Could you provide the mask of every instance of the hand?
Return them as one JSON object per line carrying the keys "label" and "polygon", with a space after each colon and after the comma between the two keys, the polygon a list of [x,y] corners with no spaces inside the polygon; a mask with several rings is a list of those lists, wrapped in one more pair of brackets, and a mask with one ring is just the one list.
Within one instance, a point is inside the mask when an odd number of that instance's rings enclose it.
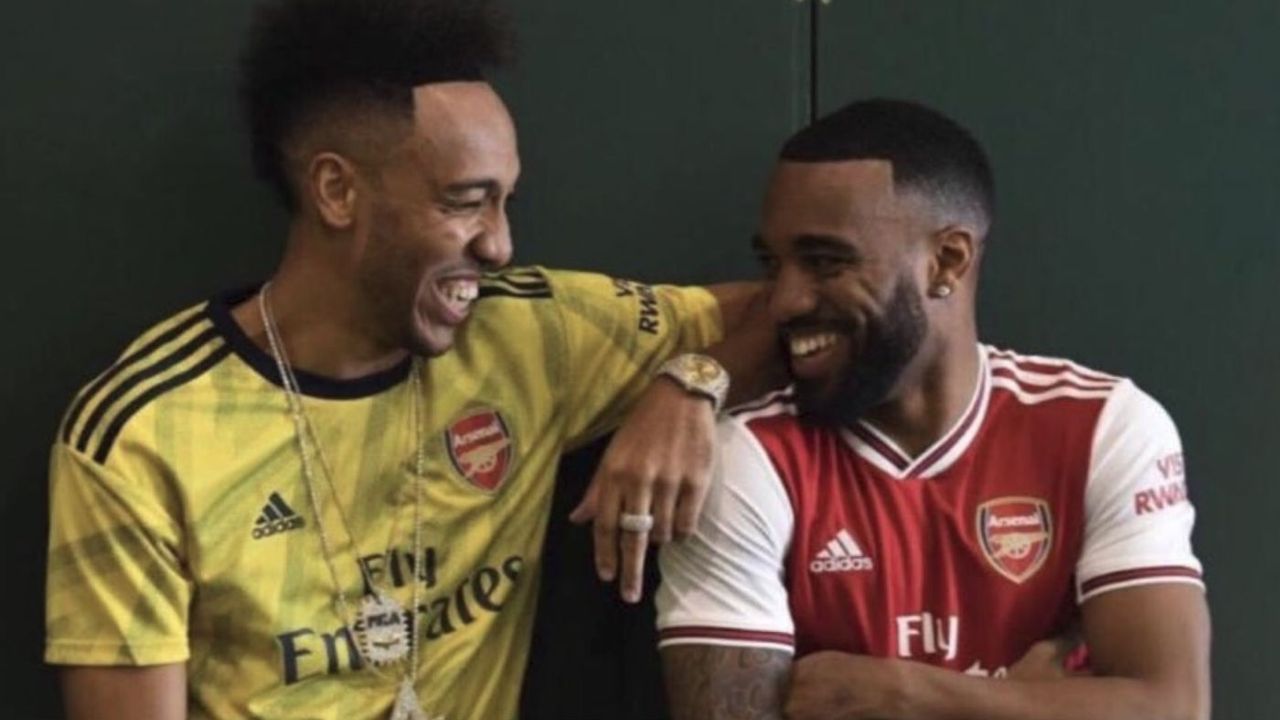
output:
{"label": "hand", "polygon": [[[620,592],[626,603],[640,600],[647,545],[668,542],[673,536],[684,537],[693,532],[709,486],[715,443],[715,417],[710,400],[689,393],[669,379],[656,377],[613,438],[582,500],[569,517],[578,524],[594,519],[594,545],[597,573],[607,583],[618,577],[619,550],[621,554]],[[620,513],[653,514],[653,527],[649,533],[622,531],[618,525]]]}
{"label": "hand", "polygon": [[1081,646],[1082,639],[1077,631],[1036,643],[1015,663],[1009,667],[1008,679],[1032,681],[1041,680],[1056,680],[1079,675],[1087,675],[1087,672],[1074,672],[1068,667],[1067,658]]}
{"label": "hand", "polygon": [[909,694],[907,686],[912,664],[903,661],[828,651],[809,655],[793,662],[790,687],[784,709],[784,716],[789,720],[884,720],[888,718],[901,717],[905,714],[905,700]]}

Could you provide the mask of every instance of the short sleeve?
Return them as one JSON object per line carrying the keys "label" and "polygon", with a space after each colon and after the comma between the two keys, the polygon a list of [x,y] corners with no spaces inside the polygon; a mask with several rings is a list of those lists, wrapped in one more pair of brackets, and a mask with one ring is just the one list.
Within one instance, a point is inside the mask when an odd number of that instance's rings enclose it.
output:
{"label": "short sleeve", "polygon": [[46,603],[46,662],[64,665],[150,665],[185,661],[189,654],[187,622],[192,586],[183,565],[181,525],[160,499],[148,495],[149,481],[132,481],[59,442],[52,450],[50,478],[50,529]]}
{"label": "short sleeve", "polygon": [[717,462],[711,487],[695,533],[685,540],[664,545],[660,555],[662,581],[656,597],[659,647],[683,644],[755,646],[794,652],[794,631],[783,574],[794,522],[793,511],[783,485],[762,447],[740,421],[730,418],[720,422]]}
{"label": "short sleeve", "polygon": [[722,338],[721,314],[715,298],[706,289],[694,287],[651,286],[596,274],[565,271],[545,271],[564,324],[567,377],[562,393],[569,447],[580,445],[615,427],[648,385],[659,365],[673,354],[704,348]]}
{"label": "short sleeve", "polygon": [[1181,442],[1172,419],[1158,402],[1126,380],[1116,387],[1102,411],[1096,426],[1085,498],[1086,524],[1082,552],[1077,567],[1077,596],[1080,603],[1106,591],[1143,584],[1178,582],[1202,585],[1201,564],[1192,551],[1191,537],[1196,513],[1188,496]]}

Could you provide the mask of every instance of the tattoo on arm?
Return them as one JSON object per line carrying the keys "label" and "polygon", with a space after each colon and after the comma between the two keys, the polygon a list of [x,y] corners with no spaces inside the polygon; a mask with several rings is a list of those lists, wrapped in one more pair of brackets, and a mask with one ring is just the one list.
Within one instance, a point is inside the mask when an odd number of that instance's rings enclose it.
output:
{"label": "tattoo on arm", "polygon": [[674,720],[781,720],[787,681],[792,661],[792,656],[784,651],[744,647],[728,647],[690,644],[669,646],[661,651],[669,703]]}

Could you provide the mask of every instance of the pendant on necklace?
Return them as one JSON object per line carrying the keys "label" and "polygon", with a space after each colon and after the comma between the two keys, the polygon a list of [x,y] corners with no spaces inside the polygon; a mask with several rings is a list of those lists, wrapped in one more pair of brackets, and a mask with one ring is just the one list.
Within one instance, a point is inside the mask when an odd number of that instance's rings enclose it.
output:
{"label": "pendant on necklace", "polygon": [[381,666],[398,662],[408,655],[411,647],[410,622],[404,608],[398,601],[382,592],[363,597],[357,614],[356,631],[364,658],[374,665]]}
{"label": "pendant on necklace", "polygon": [[[421,708],[411,679],[407,677],[400,683],[390,720],[433,720]],[[443,718],[438,718],[434,720],[443,720]]]}

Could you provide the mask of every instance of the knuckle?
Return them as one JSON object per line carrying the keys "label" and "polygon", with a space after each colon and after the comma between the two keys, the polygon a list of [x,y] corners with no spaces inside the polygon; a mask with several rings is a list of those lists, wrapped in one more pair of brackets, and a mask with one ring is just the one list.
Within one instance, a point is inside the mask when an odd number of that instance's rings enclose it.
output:
{"label": "knuckle", "polygon": [[615,483],[625,487],[632,486],[643,479],[643,474],[640,469],[636,465],[628,463],[624,465],[618,465],[611,469],[611,477]]}
{"label": "knuckle", "polygon": [[680,476],[672,474],[662,474],[657,476],[654,480],[655,485],[665,491],[673,491],[681,487],[684,483]]}
{"label": "knuckle", "polygon": [[633,464],[616,458],[605,459],[601,467],[601,472],[606,479],[616,482],[621,482],[626,480],[633,472]]}
{"label": "knuckle", "polygon": [[626,488],[629,493],[639,493],[644,492],[653,488],[654,482],[651,477],[637,475],[628,479],[626,483]]}

